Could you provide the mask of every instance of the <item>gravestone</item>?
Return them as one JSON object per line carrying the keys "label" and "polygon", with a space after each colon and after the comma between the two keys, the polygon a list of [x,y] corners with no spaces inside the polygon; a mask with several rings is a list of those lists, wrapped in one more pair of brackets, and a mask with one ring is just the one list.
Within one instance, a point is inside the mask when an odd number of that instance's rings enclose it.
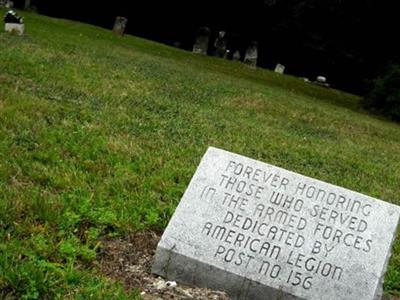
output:
{"label": "gravestone", "polygon": [[116,35],[123,36],[126,26],[128,19],[124,17],[118,16],[116,19],[114,24],[113,31]]}
{"label": "gravestone", "polygon": [[13,8],[14,6],[14,2],[9,0],[6,0],[4,3],[4,7],[7,8]]}
{"label": "gravestone", "polygon": [[285,66],[281,64],[278,63],[275,68],[275,72],[280,74],[284,74]]}
{"label": "gravestone", "polygon": [[232,59],[235,61],[240,61],[241,57],[241,55],[239,51],[237,50],[236,50],[233,55]]}
{"label": "gravestone", "polygon": [[31,0],[25,0],[24,3],[24,10],[26,10],[30,9],[31,5]]}
{"label": "gravestone", "polygon": [[220,31],[218,34],[218,36],[215,41],[214,45],[215,49],[215,54],[216,56],[221,58],[225,58],[226,53],[227,49],[226,51],[227,44],[226,33],[225,31]]}
{"label": "gravestone", "polygon": [[244,63],[252,67],[256,67],[257,66],[258,54],[258,43],[254,41],[253,41],[247,49],[245,55],[244,59]]}
{"label": "gravestone", "polygon": [[25,31],[25,26],[23,20],[23,18],[17,15],[15,11],[11,10],[6,13],[6,14],[4,18],[5,26],[5,31],[10,33],[19,35],[23,35]]}
{"label": "gravestone", "polygon": [[195,43],[193,47],[193,53],[207,55],[209,40],[210,35],[210,31],[208,27],[200,27],[198,31]]}
{"label": "gravestone", "polygon": [[340,187],[226,151],[211,147],[204,156],[158,245],[152,271],[171,280],[227,291],[233,299],[270,300],[306,299],[315,300],[365,300],[380,299],[383,278],[390,255],[390,250],[395,236],[400,210],[398,206]]}
{"label": "gravestone", "polygon": [[318,85],[326,87],[330,87],[329,82],[328,84],[327,80],[325,76],[317,76],[316,81],[314,83]]}

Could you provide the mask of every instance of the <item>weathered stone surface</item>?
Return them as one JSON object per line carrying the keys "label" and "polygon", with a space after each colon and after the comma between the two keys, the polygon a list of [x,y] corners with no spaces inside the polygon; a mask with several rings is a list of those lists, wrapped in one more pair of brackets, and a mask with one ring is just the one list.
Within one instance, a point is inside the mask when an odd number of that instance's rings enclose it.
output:
{"label": "weathered stone surface", "polygon": [[275,68],[275,72],[278,73],[283,74],[285,70],[285,66],[281,64],[278,63]]}
{"label": "weathered stone surface", "polygon": [[118,16],[114,22],[113,31],[116,35],[120,35],[120,36],[124,35],[125,30],[128,20],[128,19],[124,17]]}
{"label": "weathered stone surface", "polygon": [[399,207],[355,192],[232,153],[209,147],[190,183],[158,246],[152,271],[171,280],[227,291],[233,299],[300,299],[331,300],[335,299],[370,300],[378,298],[391,247],[395,234],[400,212]]}
{"label": "weathered stone surface", "polygon": [[20,35],[20,36],[24,34],[25,30],[25,26],[24,24],[6,23],[5,24],[5,31],[8,32],[15,34]]}
{"label": "weathered stone surface", "polygon": [[257,66],[258,56],[258,43],[254,41],[253,41],[247,49],[245,55],[244,59],[244,63],[250,66],[255,68]]}

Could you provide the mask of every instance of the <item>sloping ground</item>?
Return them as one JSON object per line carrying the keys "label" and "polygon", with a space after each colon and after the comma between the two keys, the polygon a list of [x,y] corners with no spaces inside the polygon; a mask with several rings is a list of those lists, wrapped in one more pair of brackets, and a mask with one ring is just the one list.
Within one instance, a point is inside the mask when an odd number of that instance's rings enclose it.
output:
{"label": "sloping ground", "polygon": [[[388,201],[400,204],[400,126],[367,114],[359,108],[357,96],[306,84],[298,79],[262,70],[252,70],[241,64],[193,54],[130,36],[117,38],[109,31],[73,22],[26,13],[27,35],[21,38],[0,32],[0,299],[121,299],[137,297],[138,291],[125,292],[121,285],[102,274],[98,262],[104,239],[149,229],[163,230],[207,147],[211,145],[238,153]],[[400,243],[398,238],[386,278],[385,288],[388,293],[400,293]]]}

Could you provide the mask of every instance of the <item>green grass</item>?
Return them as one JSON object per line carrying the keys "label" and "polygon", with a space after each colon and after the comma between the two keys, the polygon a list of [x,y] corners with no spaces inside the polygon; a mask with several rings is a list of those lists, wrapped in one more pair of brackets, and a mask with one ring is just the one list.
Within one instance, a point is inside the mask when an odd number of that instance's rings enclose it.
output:
{"label": "green grass", "polygon": [[[25,15],[27,35],[19,37],[0,32],[0,299],[132,299],[137,297],[136,290],[129,294],[123,291],[122,287],[101,274],[96,262],[101,237],[122,235],[144,229],[161,229],[165,227],[207,147],[212,145],[395,203],[400,204],[400,126],[368,114],[360,108],[358,96],[307,84],[294,77],[281,75],[265,70],[253,70],[239,63],[197,55],[130,36],[116,37],[109,31],[91,26],[27,13]],[[400,293],[400,242],[397,238],[385,283],[386,293]]]}

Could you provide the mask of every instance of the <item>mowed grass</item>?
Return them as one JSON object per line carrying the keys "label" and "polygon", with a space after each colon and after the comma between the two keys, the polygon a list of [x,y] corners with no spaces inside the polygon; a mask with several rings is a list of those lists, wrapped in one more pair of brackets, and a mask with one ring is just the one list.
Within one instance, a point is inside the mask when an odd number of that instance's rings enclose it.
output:
{"label": "mowed grass", "polygon": [[[201,56],[130,36],[116,37],[110,31],[87,25],[24,13],[27,33],[23,38],[0,32],[0,298],[11,299],[133,299],[139,297],[137,291],[126,292],[118,283],[104,277],[99,271],[97,256],[102,247],[101,238],[108,236],[121,236],[140,230],[165,228],[207,147],[216,146],[388,201],[400,205],[400,125],[372,116],[361,110],[358,97],[332,89],[326,89],[304,83],[297,78],[281,75],[265,70],[253,70],[239,63]],[[393,294],[400,293],[400,242],[397,238],[386,277],[385,291]]]}

